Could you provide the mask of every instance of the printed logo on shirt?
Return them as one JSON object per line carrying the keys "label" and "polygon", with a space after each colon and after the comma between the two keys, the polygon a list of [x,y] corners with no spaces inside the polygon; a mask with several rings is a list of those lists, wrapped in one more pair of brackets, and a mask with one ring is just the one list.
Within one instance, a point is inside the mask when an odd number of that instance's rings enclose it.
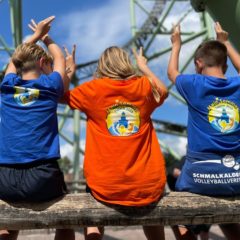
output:
{"label": "printed logo on shirt", "polygon": [[[196,167],[195,170],[192,170],[192,174],[193,180],[195,183],[202,184],[222,184],[220,185],[238,183],[239,185],[240,179],[240,169],[239,158],[238,160],[233,157],[235,156],[230,155],[226,155],[221,159],[215,160],[211,160],[199,161],[192,163],[195,165],[203,165],[198,171]],[[212,172],[213,167],[211,167],[211,169],[208,173],[208,163],[214,163],[223,165],[217,168],[217,173]],[[227,169],[223,168],[222,166],[226,167]],[[204,169],[204,171],[200,170]]]}
{"label": "printed logo on shirt", "polygon": [[111,135],[116,136],[129,136],[138,132],[140,124],[140,114],[138,109],[134,106],[130,104],[126,103],[115,104],[107,110],[107,117],[106,119],[107,127]]}
{"label": "printed logo on shirt", "polygon": [[213,128],[223,133],[228,133],[232,132],[238,127],[239,121],[239,110],[236,104],[228,100],[222,100],[218,98],[216,98],[216,99],[212,104],[208,106],[208,118],[209,122]]}
{"label": "printed logo on shirt", "polygon": [[21,105],[22,106],[28,106],[34,103],[39,97],[39,91],[38,89],[34,89],[21,87],[16,86],[15,88],[14,86],[15,91],[14,98],[17,104]]}

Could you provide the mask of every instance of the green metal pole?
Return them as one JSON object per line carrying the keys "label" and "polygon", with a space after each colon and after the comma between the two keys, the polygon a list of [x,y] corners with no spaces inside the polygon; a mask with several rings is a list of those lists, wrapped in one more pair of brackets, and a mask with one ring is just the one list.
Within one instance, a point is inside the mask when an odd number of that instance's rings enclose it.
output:
{"label": "green metal pole", "polygon": [[58,125],[59,132],[60,131],[61,131],[64,125],[66,120],[68,117],[67,117],[70,111],[70,107],[67,105],[65,108],[63,113],[64,115],[61,119]]}
{"label": "green metal pole", "polygon": [[79,180],[79,175],[80,161],[80,157],[79,153],[80,149],[80,111],[76,110],[74,110],[74,120],[73,118],[74,124],[74,134],[73,151],[73,177],[75,181]]}
{"label": "green metal pole", "polygon": [[15,49],[20,43],[21,45],[22,39],[22,5],[21,0],[9,0],[10,6],[10,12],[11,28]]}
{"label": "green metal pole", "polygon": [[10,57],[12,54],[11,47],[10,49],[2,37],[1,35],[0,37],[0,42],[3,46],[3,50],[5,50],[9,55]]}
{"label": "green metal pole", "polygon": [[203,29],[204,27],[207,31],[206,32],[207,35],[206,40],[209,39],[213,39],[215,35],[214,33],[213,24],[214,24],[213,21],[208,13],[209,12],[203,12],[202,15],[202,24],[201,22]]}
{"label": "green metal pole", "polygon": [[16,47],[17,45],[15,35],[15,18],[14,20],[15,15],[14,0],[9,0],[10,8],[10,20],[11,24],[12,38],[14,42],[14,46]]}
{"label": "green metal pole", "polygon": [[149,15],[149,12],[137,1],[139,0],[135,0],[135,4],[144,12]]}
{"label": "green metal pole", "polygon": [[[73,115],[73,120],[74,128],[73,135],[74,133],[73,140],[73,179],[74,181],[78,181],[80,176],[79,177],[80,161],[80,153],[79,155],[80,149],[80,111],[78,110],[74,110]],[[75,88],[77,85],[77,83],[74,83]]]}
{"label": "green metal pole", "polygon": [[16,14],[16,20],[15,24],[16,30],[16,39],[17,45],[21,44],[22,42],[22,1],[20,0],[16,0],[15,12]]}
{"label": "green metal pole", "polygon": [[135,7],[135,0],[130,0],[130,8],[131,24],[131,31],[133,38],[136,34],[137,29],[136,26],[136,22]]}
{"label": "green metal pole", "polygon": [[169,94],[171,95],[175,98],[181,102],[186,105],[186,103],[184,99],[178,94],[171,90],[169,90]]}
{"label": "green metal pole", "polygon": [[[201,30],[200,32],[196,33],[182,41],[182,45],[187,43],[196,38],[198,38],[198,37],[203,35],[206,34],[206,29]],[[147,57],[148,60],[151,60],[164,54],[170,51],[171,51],[172,47],[169,47],[165,49],[158,53],[156,53],[151,56]]]}

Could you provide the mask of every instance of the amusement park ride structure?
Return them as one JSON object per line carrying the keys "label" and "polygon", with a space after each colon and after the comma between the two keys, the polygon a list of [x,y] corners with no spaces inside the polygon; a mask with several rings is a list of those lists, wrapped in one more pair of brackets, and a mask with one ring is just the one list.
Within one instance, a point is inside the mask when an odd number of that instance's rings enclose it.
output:
{"label": "amusement park ride structure", "polygon": [[[236,45],[238,40],[237,33],[240,31],[234,31],[233,25],[239,28],[240,22],[236,16],[240,9],[240,0],[231,0],[231,4],[225,0],[218,0],[217,5],[215,0],[193,0],[189,1],[185,0],[130,0],[131,26],[132,38],[122,47],[130,53],[133,46],[139,47],[143,46],[145,55],[150,62],[163,56],[171,51],[170,45],[157,51],[153,50],[154,42],[159,36],[169,37],[171,33],[171,27],[164,25],[177,3],[183,2],[188,4],[188,9],[182,12],[176,20],[176,23],[182,23],[186,19],[188,15],[195,11],[199,12],[199,26],[196,31],[182,31],[182,45],[188,44],[200,38],[201,41],[206,40],[213,37],[212,25],[212,21],[209,16],[208,11],[215,19],[219,20],[225,29],[230,32],[232,42]],[[78,111],[73,111],[67,106],[60,106],[58,111],[59,121],[59,129],[61,138],[73,147],[74,180],[78,180],[79,176],[80,156],[85,153],[80,147],[80,127],[87,118]],[[14,47],[9,47],[2,36],[0,34],[0,51],[4,51],[11,55],[15,47],[22,42],[22,0],[8,0],[10,9],[11,30]],[[186,127],[182,125],[170,123],[162,120],[152,120],[157,133],[162,133],[171,134],[177,136],[186,136]],[[79,82],[87,80],[92,77],[97,65],[97,59],[90,62],[78,64],[76,73],[72,82],[73,86],[77,86]],[[195,48],[187,58],[186,57],[181,65],[180,72],[184,72],[192,61]],[[68,134],[64,133],[64,127],[70,118],[73,122],[73,132],[71,139]],[[171,83],[168,87],[170,95],[178,100],[180,103],[185,104],[183,99],[175,92]],[[160,141],[162,148],[176,159],[179,157],[175,154],[171,147],[166,145],[163,141]],[[141,11],[140,17],[145,16],[145,20],[139,28],[139,14],[135,13]],[[146,3],[151,3],[151,9],[145,7]],[[4,69],[1,70],[0,77],[3,78]],[[228,14],[226,14],[226,3],[228,6]],[[0,5],[1,8],[1,0]]]}

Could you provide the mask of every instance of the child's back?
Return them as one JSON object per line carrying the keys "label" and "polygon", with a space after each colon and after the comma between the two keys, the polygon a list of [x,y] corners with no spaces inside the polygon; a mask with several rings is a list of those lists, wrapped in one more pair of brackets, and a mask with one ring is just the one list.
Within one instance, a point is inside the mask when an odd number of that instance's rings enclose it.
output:
{"label": "child's back", "polygon": [[155,132],[150,120],[150,116],[154,109],[159,105],[154,99],[151,86],[147,77],[133,77],[127,80],[116,80],[108,78],[96,79],[80,86],[71,91],[68,102],[72,108],[80,109],[88,115],[87,131],[86,150],[84,164],[84,171],[87,182],[93,194],[97,199],[111,203],[126,205],[145,205],[157,200],[163,191],[165,183],[165,171],[164,162]]}
{"label": "child's back", "polygon": [[[227,67],[227,55],[229,56],[239,73],[240,71],[240,56],[231,45],[228,41],[228,36],[227,32],[223,31],[219,23],[216,23],[215,28],[218,41],[208,41],[200,45],[196,51],[194,61],[196,70],[198,74],[188,75],[181,75],[178,70],[178,59],[181,46],[180,31],[180,26],[175,27],[171,38],[173,46],[168,68],[169,79],[176,84],[177,89],[182,96],[186,100],[188,107],[188,149],[185,163],[180,176],[175,187],[180,191],[187,191],[201,194],[218,196],[222,195],[227,196],[234,196],[240,194],[240,151],[239,136],[240,132],[239,119],[239,113],[240,103],[239,98],[240,76],[229,78],[224,77]],[[240,231],[240,224],[221,224],[220,226],[227,239],[231,240],[235,240],[239,239]],[[179,231],[184,240],[189,232],[184,231],[184,235]]]}
{"label": "child's back", "polygon": [[[66,94],[65,99],[72,109],[79,109],[86,113],[88,118],[87,127],[86,146],[84,164],[84,173],[88,187],[95,198],[104,202],[115,204],[130,206],[140,206],[147,205],[156,201],[160,198],[164,190],[166,180],[164,160],[159,146],[157,137],[150,118],[151,114],[156,107],[162,104],[167,95],[167,89],[150,70],[147,66],[145,58],[141,54],[136,56],[139,68],[146,76],[137,76],[126,52],[116,47],[112,47],[105,50],[98,63],[97,75],[98,78],[77,87]],[[164,239],[163,227],[157,226],[144,227],[145,233],[149,240],[158,239]],[[103,233],[103,229],[91,227],[86,230],[86,239],[92,239],[91,235],[97,234],[100,238]],[[152,78],[152,82],[147,78]]]}
{"label": "child's back", "polygon": [[[173,50],[169,66],[169,76],[172,81],[176,83],[176,88],[186,101],[188,106],[188,143],[187,158],[180,177],[176,186],[178,190],[210,195],[223,195],[228,196],[240,194],[239,182],[240,156],[240,144],[239,140],[240,130],[239,120],[240,96],[239,90],[240,84],[240,76],[226,78],[224,75],[227,68],[227,57],[228,51],[231,58],[232,51],[235,55],[233,48],[218,41],[213,40],[202,43],[195,52],[194,60],[197,74],[187,75],[180,75],[176,67],[176,63],[179,52],[179,32],[175,31],[173,34]],[[178,36],[175,43],[174,36]]]}
{"label": "child's back", "polygon": [[[38,78],[30,80],[25,80],[13,73],[7,74],[1,84],[1,115],[2,117],[0,127],[0,164],[6,164],[25,163],[38,160],[55,158],[56,159],[60,158],[56,109],[59,96],[63,95],[63,85],[61,76],[58,72],[54,72],[48,75],[42,74]],[[39,48],[37,45],[26,44],[33,51]]]}
{"label": "child's back", "polygon": [[[4,79],[0,86],[1,90],[1,111],[0,134],[0,199],[11,202],[39,202],[51,200],[60,197],[67,193],[66,187],[63,174],[59,167],[57,160],[60,156],[58,135],[57,116],[56,111],[58,100],[64,92],[65,60],[60,48],[55,44],[47,34],[54,17],[52,16],[42,21],[38,24],[33,21],[34,27],[32,27],[35,33],[30,37],[29,42],[18,46],[13,55],[7,68]],[[63,230],[59,229],[56,233],[55,239],[74,239],[74,231],[70,229]],[[0,238],[15,240],[18,235],[18,230],[12,230],[10,231],[0,230]],[[53,59],[39,46],[34,43],[42,38]]]}

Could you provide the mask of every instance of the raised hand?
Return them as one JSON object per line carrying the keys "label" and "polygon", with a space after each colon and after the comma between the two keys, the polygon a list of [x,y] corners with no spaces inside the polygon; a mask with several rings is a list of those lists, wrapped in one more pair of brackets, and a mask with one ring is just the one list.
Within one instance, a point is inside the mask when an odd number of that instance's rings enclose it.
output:
{"label": "raised hand", "polygon": [[55,19],[55,16],[51,16],[39,22],[38,24],[32,19],[30,24],[28,24],[28,27],[33,31],[36,38],[41,39],[43,40],[47,35],[49,31],[51,26],[51,22]]}
{"label": "raised hand", "polygon": [[70,79],[71,79],[76,69],[75,57],[76,51],[76,46],[74,43],[72,50],[71,55],[68,50],[65,46],[63,48],[65,53],[66,67],[66,73]]}
{"label": "raised hand", "polygon": [[173,28],[171,36],[171,41],[173,46],[181,47],[181,36],[180,34],[181,32],[179,23],[178,25],[173,26]]}
{"label": "raised hand", "polygon": [[222,28],[222,27],[219,22],[216,22],[214,27],[215,29],[217,40],[224,43],[224,42],[228,41],[228,32],[224,31]]}
{"label": "raised hand", "polygon": [[137,65],[139,69],[139,71],[140,69],[143,73],[147,65],[147,60],[143,55],[143,49],[144,48],[140,47],[139,52],[138,54],[135,48],[132,49],[132,51],[136,60]]}

